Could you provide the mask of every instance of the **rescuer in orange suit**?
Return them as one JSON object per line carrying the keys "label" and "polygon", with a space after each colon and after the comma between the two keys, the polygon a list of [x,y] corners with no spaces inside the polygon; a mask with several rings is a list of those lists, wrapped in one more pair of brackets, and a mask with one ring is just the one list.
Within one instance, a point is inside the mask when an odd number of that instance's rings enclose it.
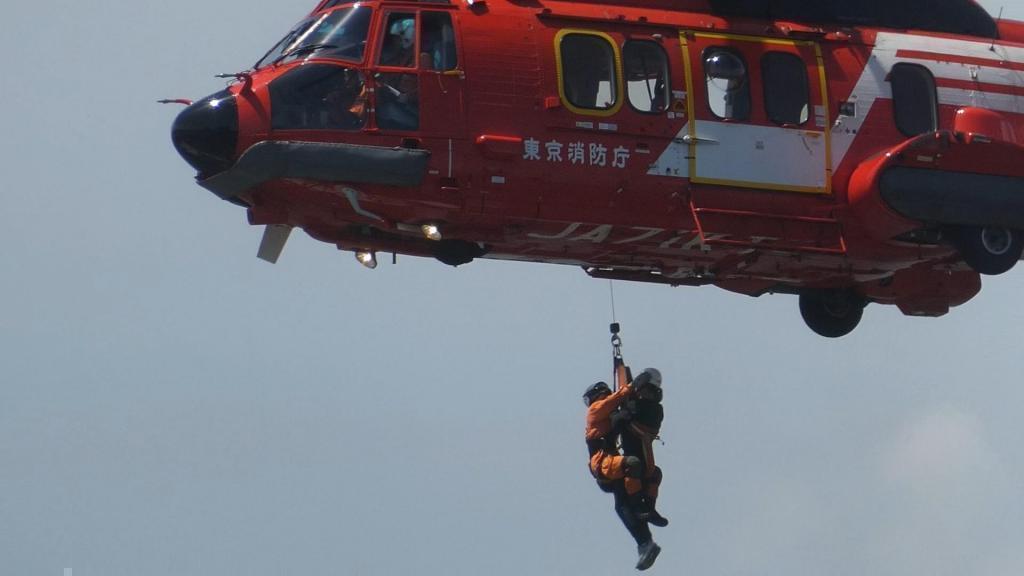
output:
{"label": "rescuer in orange suit", "polygon": [[621,443],[624,456],[640,459],[642,474],[640,479],[627,478],[625,482],[626,492],[630,499],[630,506],[640,519],[660,527],[667,526],[668,520],[655,510],[655,506],[662,477],[662,471],[655,463],[653,442],[658,438],[664,415],[662,401],[661,373],[656,368],[646,368],[631,383],[633,393],[630,399],[619,409],[628,413],[629,417],[621,431]]}
{"label": "rescuer in orange suit", "polygon": [[616,440],[622,425],[630,418],[630,412],[619,409],[631,397],[633,389],[626,380],[625,367],[617,360],[616,365],[617,391],[613,393],[606,383],[599,382],[587,388],[583,396],[587,409],[585,436],[590,457],[589,469],[602,490],[613,494],[615,501],[615,510],[628,531],[637,543],[639,558],[636,566],[637,570],[645,570],[653,565],[661,549],[654,541],[646,521],[639,518],[636,510],[632,508],[631,501],[626,489],[627,482],[641,486],[643,469],[641,460],[635,456],[624,456],[619,453]]}

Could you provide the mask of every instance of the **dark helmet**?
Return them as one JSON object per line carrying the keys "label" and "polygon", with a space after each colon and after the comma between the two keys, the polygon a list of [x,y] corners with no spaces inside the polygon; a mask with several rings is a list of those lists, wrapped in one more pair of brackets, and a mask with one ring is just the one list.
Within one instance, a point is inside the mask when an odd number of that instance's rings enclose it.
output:
{"label": "dark helmet", "polygon": [[611,390],[606,382],[600,381],[588,387],[583,395],[583,401],[585,405],[589,407],[592,403],[600,397],[606,395],[611,394]]}
{"label": "dark helmet", "polygon": [[661,389],[662,379],[660,371],[654,368],[645,368],[634,380],[632,384],[635,390],[647,386],[652,386]]}
{"label": "dark helmet", "polygon": [[632,382],[632,386],[635,392],[644,398],[654,400],[660,402],[662,397],[662,380],[660,371],[654,368],[647,368],[640,373]]}
{"label": "dark helmet", "polygon": [[732,80],[738,84],[746,77],[746,67],[741,59],[736,55],[725,50],[715,50],[706,56],[704,62],[706,73],[712,79]]}

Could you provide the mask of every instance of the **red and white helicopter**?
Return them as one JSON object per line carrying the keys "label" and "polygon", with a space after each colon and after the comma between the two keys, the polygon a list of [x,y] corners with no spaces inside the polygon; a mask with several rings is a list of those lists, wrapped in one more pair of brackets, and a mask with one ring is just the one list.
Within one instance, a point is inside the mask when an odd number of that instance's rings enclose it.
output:
{"label": "red and white helicopter", "polygon": [[191,104],[173,123],[173,142],[206,190],[246,208],[252,225],[267,225],[259,257],[276,262],[292,227],[357,254],[359,261],[373,268],[378,252],[427,256],[455,266],[481,258],[580,265],[592,277],[693,286],[709,284],[744,294],[796,293],[805,322],[820,335],[838,338],[856,327],[868,302],[895,304],[908,315],[938,316],[978,294],[981,274],[1005,273],[1021,258],[1024,240],[1024,23],[994,19],[972,0],[821,0],[638,0],[600,1],[525,0],[323,1],[250,69],[236,74],[227,89]]}

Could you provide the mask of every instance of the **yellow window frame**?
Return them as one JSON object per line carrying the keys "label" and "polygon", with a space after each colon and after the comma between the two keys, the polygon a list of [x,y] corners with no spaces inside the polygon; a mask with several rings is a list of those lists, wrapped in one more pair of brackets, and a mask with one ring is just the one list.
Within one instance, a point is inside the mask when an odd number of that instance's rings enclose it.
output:
{"label": "yellow window frame", "polygon": [[[614,115],[620,110],[624,103],[622,82],[623,78],[623,68],[621,50],[617,43],[608,33],[592,30],[568,28],[559,31],[556,35],[554,41],[554,48],[556,61],[557,79],[559,94],[562,105],[575,114],[602,117],[608,117]],[[587,35],[600,37],[612,47],[615,71],[614,85],[615,91],[615,103],[609,109],[597,109],[583,108],[576,106],[570,102],[565,93],[563,65],[561,53],[561,44],[564,38],[569,35]]]}

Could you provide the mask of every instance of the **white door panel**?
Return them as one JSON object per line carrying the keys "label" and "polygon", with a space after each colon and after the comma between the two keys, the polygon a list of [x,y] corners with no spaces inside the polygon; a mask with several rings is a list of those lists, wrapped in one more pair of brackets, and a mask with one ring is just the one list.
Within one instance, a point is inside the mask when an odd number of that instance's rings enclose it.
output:
{"label": "white door panel", "polygon": [[826,192],[827,143],[825,133],[818,131],[714,121],[696,121],[692,140],[695,146],[696,172],[692,177],[695,181],[767,188]]}

